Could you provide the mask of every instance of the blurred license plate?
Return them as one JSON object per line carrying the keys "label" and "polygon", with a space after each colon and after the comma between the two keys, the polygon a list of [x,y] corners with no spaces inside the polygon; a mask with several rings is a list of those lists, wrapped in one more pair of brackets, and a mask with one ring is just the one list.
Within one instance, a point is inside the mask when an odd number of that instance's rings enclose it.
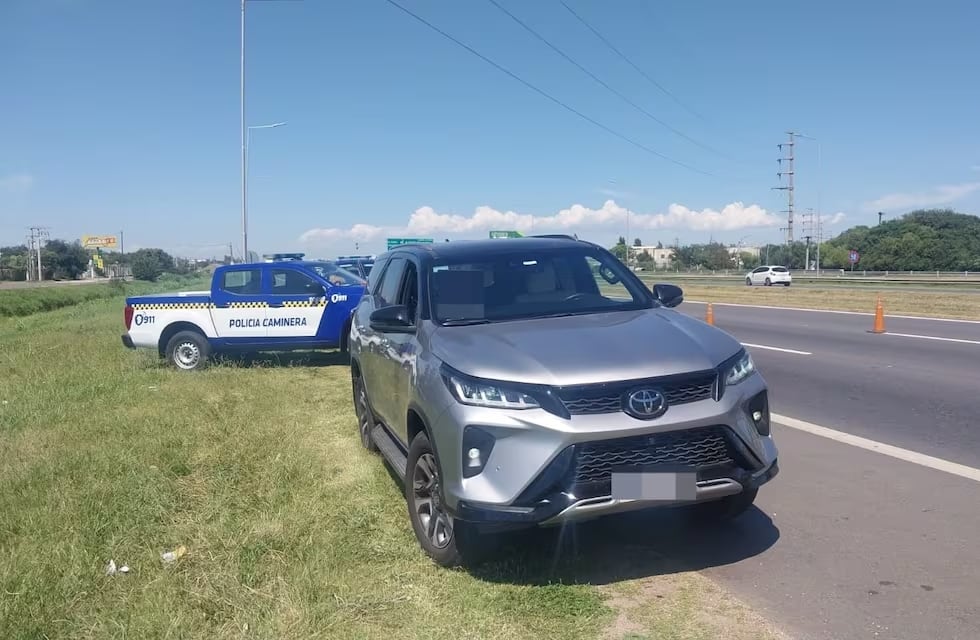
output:
{"label": "blurred license plate", "polygon": [[619,500],[685,501],[692,501],[696,499],[697,477],[696,472],[636,472],[624,471],[612,473],[612,498]]}

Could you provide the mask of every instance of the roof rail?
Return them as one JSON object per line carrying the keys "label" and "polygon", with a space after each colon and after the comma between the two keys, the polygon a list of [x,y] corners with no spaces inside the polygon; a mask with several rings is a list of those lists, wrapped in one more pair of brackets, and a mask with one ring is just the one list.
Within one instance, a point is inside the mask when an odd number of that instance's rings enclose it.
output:
{"label": "roof rail", "polygon": [[539,235],[533,235],[527,237],[540,238],[565,239],[578,241],[577,235],[559,234],[541,234]]}

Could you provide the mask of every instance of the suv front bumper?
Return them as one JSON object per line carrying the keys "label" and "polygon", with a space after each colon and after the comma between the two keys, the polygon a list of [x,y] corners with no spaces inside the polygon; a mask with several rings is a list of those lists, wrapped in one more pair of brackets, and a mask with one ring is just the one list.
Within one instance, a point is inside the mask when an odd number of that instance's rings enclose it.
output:
{"label": "suv front bumper", "polygon": [[[566,493],[553,495],[548,501],[533,507],[500,506],[460,501],[452,512],[454,517],[494,530],[538,526],[549,527],[585,521],[608,515],[664,506],[663,502],[639,500],[618,500],[609,495],[579,499]],[[697,481],[696,501],[670,503],[665,506],[680,507],[706,501],[711,501],[746,491],[757,489],[772,479],[779,473],[778,460],[774,460],[767,468],[752,474],[730,474],[737,477],[717,478]]]}
{"label": "suv front bumper", "polygon": [[[769,391],[758,371],[738,385],[727,388],[720,399],[713,398],[670,407],[662,417],[651,421],[639,421],[621,412],[573,416],[567,420],[540,410],[513,411],[470,407],[452,401],[431,426],[443,473],[443,490],[446,508],[458,519],[500,527],[559,524],[649,507],[683,505],[691,502],[661,502],[613,499],[611,487],[611,467],[638,465],[652,467],[679,465],[698,470],[695,502],[714,500],[762,486],[778,473],[778,452],[770,433],[760,434],[751,417],[750,405]],[[472,477],[462,477],[463,442],[460,437],[466,426],[476,426],[496,439],[482,472]]]}

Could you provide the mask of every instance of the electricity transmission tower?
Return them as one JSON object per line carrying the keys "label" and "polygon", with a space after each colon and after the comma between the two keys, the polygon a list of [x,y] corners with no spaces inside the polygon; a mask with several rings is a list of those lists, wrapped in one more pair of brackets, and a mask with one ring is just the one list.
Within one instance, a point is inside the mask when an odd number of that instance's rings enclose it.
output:
{"label": "electricity transmission tower", "polygon": [[780,170],[776,173],[781,182],[785,175],[789,183],[773,188],[775,190],[782,190],[787,192],[787,209],[783,212],[787,214],[786,240],[787,246],[794,242],[794,178],[795,174],[794,165],[795,160],[794,151],[796,132],[788,131],[788,142],[778,144],[781,155],[786,147],[785,155],[780,156],[777,160]]}

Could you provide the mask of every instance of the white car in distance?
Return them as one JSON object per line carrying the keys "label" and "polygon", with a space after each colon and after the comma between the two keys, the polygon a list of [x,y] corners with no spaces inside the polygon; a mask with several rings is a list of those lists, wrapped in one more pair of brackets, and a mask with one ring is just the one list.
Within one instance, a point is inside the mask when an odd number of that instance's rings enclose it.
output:
{"label": "white car in distance", "polygon": [[792,281],[792,277],[788,269],[783,266],[777,266],[767,265],[758,267],[749,273],[745,279],[746,286],[760,285],[769,286],[776,284],[790,286]]}

